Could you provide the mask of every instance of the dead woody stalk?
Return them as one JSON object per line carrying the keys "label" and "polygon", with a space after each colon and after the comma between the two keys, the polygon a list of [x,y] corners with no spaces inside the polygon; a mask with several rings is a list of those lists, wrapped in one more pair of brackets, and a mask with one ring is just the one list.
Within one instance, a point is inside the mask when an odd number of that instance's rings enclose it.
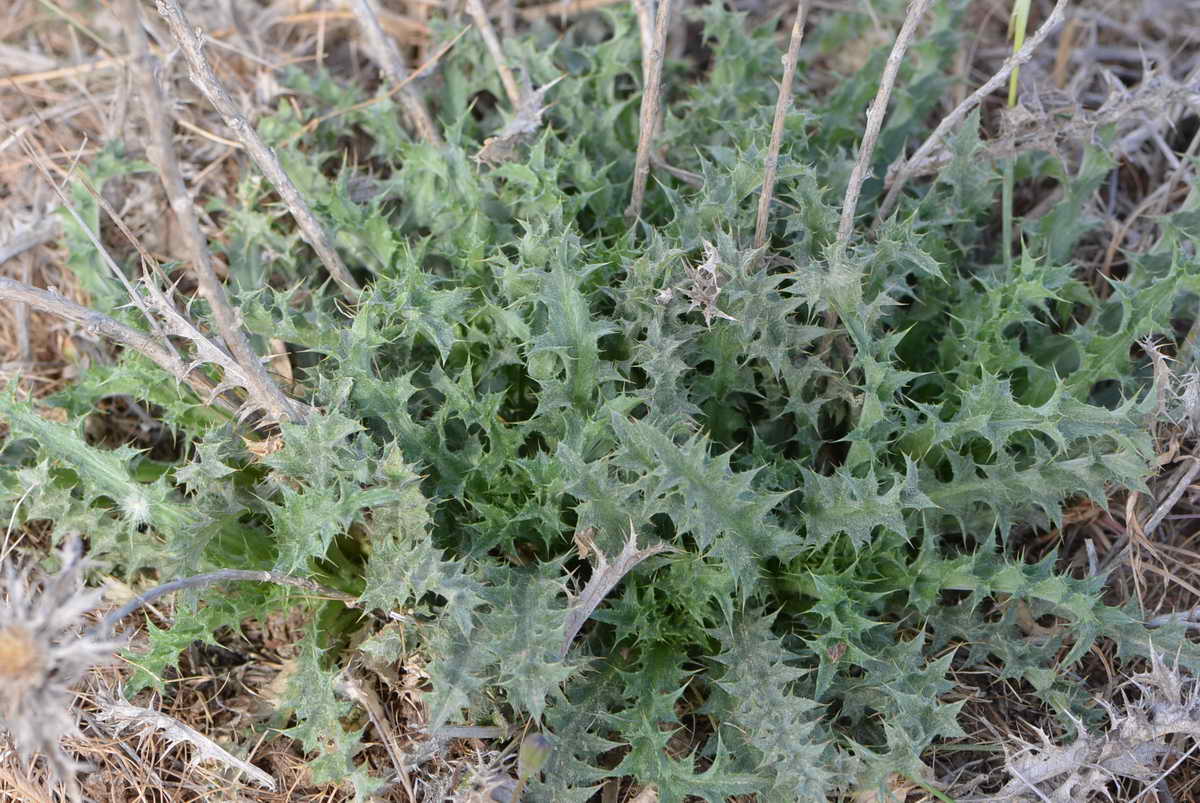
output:
{"label": "dead woody stalk", "polygon": [[177,0],[158,0],[158,10],[178,42],[188,63],[192,80],[222,117],[226,125],[232,130],[248,153],[282,198],[295,219],[306,241],[313,247],[329,274],[351,300],[358,300],[360,288],[334,248],[328,234],[309,207],[273,152],[264,142],[220,81],[205,56],[202,37],[190,23]]}

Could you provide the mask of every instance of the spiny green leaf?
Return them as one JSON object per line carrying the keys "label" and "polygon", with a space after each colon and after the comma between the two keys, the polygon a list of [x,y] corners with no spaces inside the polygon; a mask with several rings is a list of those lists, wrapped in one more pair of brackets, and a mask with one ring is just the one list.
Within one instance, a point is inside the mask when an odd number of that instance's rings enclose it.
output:
{"label": "spiny green leaf", "polygon": [[866,544],[878,526],[903,536],[910,534],[904,515],[905,511],[921,510],[940,506],[925,494],[915,462],[906,458],[906,475],[892,474],[887,490],[882,490],[873,465],[865,477],[857,478],[841,470],[829,478],[802,468],[805,481],[804,506],[807,539],[810,544],[821,545],[844,533],[856,547]]}
{"label": "spiny green leaf", "polygon": [[764,781],[759,791],[769,800],[824,800],[839,783],[831,771],[833,751],[828,731],[820,722],[820,707],[815,701],[798,696],[795,681],[806,673],[788,664],[799,659],[783,647],[782,641],[771,632],[775,616],[749,612],[738,617],[736,622],[711,634],[721,642],[723,651],[713,659],[727,668],[717,685],[728,696],[725,705],[715,710],[727,726],[722,729],[726,741],[748,751],[754,755],[754,769]]}
{"label": "spiny green leaf", "polygon": [[679,531],[691,533],[701,550],[709,550],[729,567],[743,596],[748,595],[758,581],[760,560],[775,557],[786,560],[800,550],[799,540],[775,524],[769,512],[788,494],[757,491],[753,486],[756,471],[734,472],[730,469],[728,453],[710,458],[707,440],[697,435],[678,445],[656,429],[642,422],[614,416],[611,423],[623,446],[617,457],[620,465],[640,476],[639,485],[655,509],[667,513]]}
{"label": "spiny green leaf", "polygon": [[294,714],[297,724],[284,730],[284,734],[298,740],[306,752],[318,754],[310,763],[314,781],[342,783],[349,780],[354,786],[355,801],[365,801],[383,782],[370,776],[354,759],[361,749],[362,730],[348,732],[342,721],[350,712],[352,703],[338,698],[336,691],[340,685],[337,668],[324,666],[327,654],[320,644],[320,638],[314,626],[310,627],[301,643],[295,670],[289,681],[286,694],[280,704],[280,711]]}

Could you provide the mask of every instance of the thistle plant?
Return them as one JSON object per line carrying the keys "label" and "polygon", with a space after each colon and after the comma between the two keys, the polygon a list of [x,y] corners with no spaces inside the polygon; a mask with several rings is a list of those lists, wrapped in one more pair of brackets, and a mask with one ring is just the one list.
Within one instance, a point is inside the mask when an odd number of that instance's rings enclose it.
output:
{"label": "thistle plant", "polygon": [[48,576],[31,563],[19,568],[10,563],[4,567],[0,622],[0,720],[23,760],[29,762],[36,753],[44,757],[52,774],[62,780],[71,794],[78,795],[74,776],[84,765],[69,756],[61,746],[62,739],[78,735],[77,718],[72,711],[72,688],[90,668],[111,661],[120,642],[89,626],[88,615],[99,605],[104,592],[85,588],[83,574],[88,562],[82,559],[80,541],[70,538],[59,551],[60,570]]}
{"label": "thistle plant", "polygon": [[[16,609],[1,633],[10,689],[36,689],[52,654],[41,631],[60,632],[67,679],[113,648],[112,626],[156,595],[226,583],[222,594],[188,594],[132,664],[125,690],[165,689],[188,646],[284,611],[305,620],[268,726],[306,760],[309,777],[366,799],[383,788],[444,789],[419,776],[466,737],[523,746],[515,760],[486,761],[474,776],[477,797],[580,802],[620,783],[670,801],[756,796],[764,801],[885,798],[896,783],[953,793],[957,757],[981,752],[970,727],[994,688],[1017,688],[1048,734],[1077,727],[1079,735],[1022,748],[1009,777],[999,750],[976,788],[1012,797],[1048,795],[1076,776],[1060,743],[1106,758],[1106,770],[1078,782],[1090,790],[1147,777],[1158,733],[1137,718],[1140,763],[1125,775],[1103,711],[1095,705],[1093,654],[1124,667],[1170,653],[1180,676],[1200,669],[1185,617],[1158,622],[1135,600],[1112,599],[1126,554],[1173,525],[1166,515],[1196,475],[1177,470],[1174,491],[1155,480],[1162,430],[1196,436],[1200,193],[1163,192],[1163,212],[1118,269],[1096,273],[1096,240],[1112,235],[1095,202],[1117,165],[1110,145],[1164,103],[1192,102],[1191,84],[1163,74],[1069,119],[1047,112],[1039,130],[986,140],[988,102],[1021,66],[1046,55],[1072,3],[1060,0],[989,78],[945,111],[969,18],[967,1],[876,3],[898,34],[818,92],[816,64],[870,24],[802,1],[788,44],[717,3],[691,9],[691,26],[674,25],[679,5],[662,0],[500,36],[483,2],[469,3],[470,27],[431,21],[430,65],[414,71],[386,43],[374,2],[354,4],[388,86],[377,90],[311,65],[270,75],[288,99],[250,119],[232,108],[195,28],[164,1],[190,69],[219,113],[197,129],[229,125],[255,166],[206,209],[222,234],[189,258],[223,266],[191,285],[141,251],[136,265],[101,259],[100,192],[70,195],[82,211],[64,222],[70,263],[105,309],[66,306],[52,293],[0,280],[0,295],[61,314],[126,346],[120,357],[38,404],[7,391],[0,515],[88,532],[89,556],[117,575],[165,583],[70,642],[67,624],[95,600],[39,615],[25,574],[9,573]],[[188,448],[164,463],[132,448],[102,449],[79,434],[97,404],[115,392],[146,402]],[[995,220],[1004,171],[1019,152],[1021,181],[1060,187],[1061,197],[1041,218]],[[1083,564],[1065,559],[1082,508],[1114,549]],[[32,752],[69,730],[32,731],[23,693],[6,696],[14,736]],[[114,144],[89,167],[91,186],[148,169]],[[693,71],[669,56],[675,30],[695,31],[706,54]],[[1195,692],[1167,695],[1187,717],[1169,735],[1194,735]],[[158,109],[155,159],[167,159],[173,128]],[[160,77],[176,93],[191,92],[177,65]],[[1154,494],[1157,512],[1139,523],[1137,499]],[[113,282],[142,266],[146,274],[127,291]],[[166,190],[182,209],[192,189]]]}

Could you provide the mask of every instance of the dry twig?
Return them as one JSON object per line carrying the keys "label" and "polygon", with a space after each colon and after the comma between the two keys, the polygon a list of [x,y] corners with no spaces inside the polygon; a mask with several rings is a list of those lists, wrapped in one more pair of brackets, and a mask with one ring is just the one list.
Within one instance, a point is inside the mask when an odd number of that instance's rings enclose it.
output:
{"label": "dry twig", "polygon": [[114,737],[129,729],[133,729],[143,733],[158,732],[172,748],[181,743],[191,745],[193,753],[188,763],[194,765],[204,761],[212,761],[235,772],[244,775],[261,787],[274,792],[278,784],[269,774],[250,763],[231,754],[214,741],[179,719],[157,710],[131,704],[119,699],[108,697],[102,701],[99,711],[93,716],[96,722],[103,723]]}
{"label": "dry twig", "polygon": [[648,86],[650,79],[650,69],[653,59],[655,9],[653,0],[631,0],[637,17],[641,43],[643,75],[643,86]]}
{"label": "dry twig", "polygon": [[217,328],[223,341],[241,368],[248,384],[247,392],[273,421],[293,420],[299,417],[297,409],[274,383],[247,338],[217,276],[207,244],[194,213],[194,205],[187,191],[175,154],[172,138],[172,125],[156,79],[157,70],[142,23],[139,3],[135,0],[126,0],[124,4],[124,25],[134,61],[142,67],[135,71],[152,141],[147,153],[155,164],[192,258],[193,270],[202,293],[209,302]]}
{"label": "dry twig", "polygon": [[559,660],[565,659],[576,636],[583,625],[603,600],[621,580],[626,575],[643,560],[656,554],[667,551],[676,551],[669,544],[658,543],[642,549],[636,548],[637,536],[631,525],[630,534],[626,539],[619,554],[610,562],[608,556],[598,550],[588,532],[577,533],[576,540],[581,548],[581,553],[596,552],[596,563],[591,578],[578,593],[572,595],[564,629],[564,638],[559,651]]}
{"label": "dry twig", "polygon": [[1055,7],[1042,25],[1020,50],[1007,59],[999,71],[948,114],[911,157],[889,169],[890,186],[873,225],[874,230],[887,218],[895,207],[900,193],[917,168],[944,139],[948,132],[962,121],[982,100],[1003,85],[1013,70],[1029,61],[1042,42],[1063,22],[1067,0],[1057,0]]}
{"label": "dry twig", "polygon": [[34,83],[38,83],[83,75],[85,76],[121,66],[129,60],[126,55],[116,57],[106,57],[82,64],[25,74],[8,76],[3,79],[7,86],[16,86]]}
{"label": "dry twig", "polygon": [[404,84],[404,88],[399,91],[399,96],[409,123],[427,143],[438,144],[442,142],[428,108],[420,94],[408,82],[409,74],[403,56],[383,29],[376,14],[372,0],[354,0],[356,15],[365,33],[370,52],[388,79],[397,84]]}
{"label": "dry twig", "polygon": [[467,0],[467,9],[475,22],[494,61],[507,95],[514,110],[522,105],[522,94],[514,74],[508,64],[502,47],[481,0]]}
{"label": "dry twig", "polygon": [[[177,381],[187,381],[195,390],[206,389],[208,395],[201,395],[207,405],[216,404],[227,390],[242,388],[247,395],[247,401],[233,408],[241,419],[256,411],[265,411],[270,419],[277,404],[269,398],[262,396],[251,371],[262,370],[255,357],[251,368],[246,368],[222,346],[214,342],[191,322],[177,311],[169,298],[157,285],[157,277],[146,274],[142,283],[146,290],[145,295],[131,283],[88,225],[83,221],[75,207],[50,176],[46,159],[38,155],[31,144],[22,140],[23,145],[68,212],[84,232],[101,259],[122,284],[131,302],[142,313],[158,341],[150,341],[169,359],[165,363],[141,346],[130,343],[138,350],[172,373]],[[147,269],[162,273],[155,260],[144,248],[116,211],[85,176],[79,175],[78,180],[124,234],[140,255]],[[205,362],[220,366],[223,378],[216,385],[191,380],[194,369]],[[183,337],[192,342],[197,356],[186,364],[167,336]],[[295,418],[304,418],[309,408],[299,402],[288,401]],[[47,309],[50,313],[66,317],[59,311]],[[267,387],[279,393],[272,382]]]}
{"label": "dry twig", "polygon": [[501,31],[506,40],[516,36],[516,12],[514,0],[501,0]]}
{"label": "dry twig", "polygon": [[403,91],[410,83],[426,75],[457,42],[470,30],[470,26],[465,26],[453,37],[440,46],[436,52],[432,55],[413,72],[385,92],[368,99],[314,118],[301,127],[284,142],[289,143],[316,130],[323,123],[351,112],[367,108]]}
{"label": "dry twig", "polygon": [[769,212],[773,194],[785,120],[792,101],[792,87],[797,66],[798,53],[803,37],[803,31],[807,7],[804,0],[798,0],[795,20],[792,28],[788,51],[784,60],[784,70],[774,115],[771,138],[765,164],[763,184],[758,205],[754,244],[755,249],[761,248],[765,243]]}
{"label": "dry twig", "polygon": [[[75,207],[49,175],[47,160],[37,154],[32,145],[22,139],[23,144],[67,211],[75,220],[90,241],[100,258],[123,285],[133,305],[139,309],[151,328],[153,336],[138,332],[105,316],[70,302],[60,296],[10,280],[0,288],[0,299],[5,296],[53,315],[81,323],[89,333],[101,335],[135,349],[172,374],[176,380],[190,384],[208,405],[217,405],[243,417],[257,410],[271,411],[273,403],[257,394],[256,385],[245,368],[221,346],[211,340],[175,309],[173,303],[157,285],[155,277],[147,275],[142,283],[146,290],[145,295],[131,283],[88,225],[83,221]],[[80,182],[136,248],[149,269],[157,269],[157,264],[141,245],[120,217],[85,176],[79,176]],[[186,363],[167,336],[184,337],[192,342],[198,356]],[[195,367],[209,362],[220,367],[222,374],[221,382],[214,384],[201,375],[193,376]],[[221,394],[235,388],[242,388],[249,397],[242,405],[229,404]],[[299,402],[289,402],[302,419],[308,411],[307,406]]]}
{"label": "dry twig", "polygon": [[629,221],[640,219],[649,172],[652,142],[659,112],[661,76],[665,52],[668,25],[670,18],[671,0],[660,0],[656,16],[652,48],[649,54],[649,65],[643,69],[647,77],[642,99],[639,127],[639,141],[635,164],[631,201],[624,214]]}
{"label": "dry twig", "polygon": [[192,27],[177,0],[158,0],[157,7],[187,59],[191,79],[222,117],[287,205],[307,242],[311,245],[334,280],[352,300],[357,300],[360,289],[337,253],[324,229],[284,170],[275,154],[262,140],[217,77],[203,54],[203,41],[198,31]]}
{"label": "dry twig", "polygon": [[930,0],[913,0],[886,63],[877,93],[868,112],[866,129],[864,133],[857,161],[852,171],[844,199],[835,248],[835,260],[840,260],[847,246],[852,232],[858,200],[881,129],[892,90],[900,67],[917,27],[929,5]]}
{"label": "dry twig", "polygon": [[371,686],[358,676],[355,665],[353,665],[343,673],[346,694],[354,701],[363,707],[382,741],[395,770],[397,778],[411,801],[417,799],[410,776],[405,755],[401,749],[394,730],[390,725],[383,706],[377,694]]}
{"label": "dry twig", "polygon": [[135,350],[161,367],[177,379],[190,385],[200,397],[230,413],[236,413],[237,407],[218,394],[218,388],[203,375],[188,371],[188,365],[175,353],[165,347],[151,336],[127,326],[104,314],[79,305],[55,293],[26,285],[11,279],[0,277],[0,301],[28,304],[32,308],[78,324],[91,334],[100,336]]}

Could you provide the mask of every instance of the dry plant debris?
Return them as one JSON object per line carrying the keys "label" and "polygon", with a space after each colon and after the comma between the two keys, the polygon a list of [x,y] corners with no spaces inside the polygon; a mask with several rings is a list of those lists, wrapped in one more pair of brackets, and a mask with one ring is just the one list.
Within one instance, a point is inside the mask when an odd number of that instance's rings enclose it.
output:
{"label": "dry plant debris", "polygon": [[134,705],[115,699],[102,701],[100,711],[94,715],[95,720],[106,725],[114,736],[119,736],[127,730],[149,729],[161,734],[169,746],[173,747],[180,744],[190,745],[193,751],[192,763],[211,761],[245,775],[256,784],[271,791],[275,791],[277,783],[269,774],[249,763],[234,756],[207,737],[175,718],[152,709]]}
{"label": "dry plant debris", "polygon": [[[700,309],[706,326],[710,326],[716,318],[736,322],[735,318],[717,308],[717,300],[721,292],[721,269],[722,265],[719,250],[711,243],[706,240],[703,244],[704,250],[704,260],[698,265],[684,264],[688,283],[678,289],[689,302],[688,311]],[[664,303],[670,300],[671,296],[669,289],[659,294],[659,302]]]}
{"label": "dry plant debris", "polygon": [[[41,396],[112,360],[114,343],[142,351],[211,402],[231,389],[227,409],[245,414],[268,407],[253,391],[247,369],[214,334],[178,310],[193,288],[162,289],[159,276],[140,285],[157,340],[91,310],[89,293],[65,267],[57,218],[46,211],[44,184],[14,144],[33,137],[60,175],[100,153],[98,145],[139,122],[116,20],[101,14],[47,26],[46,7],[18,0],[0,29],[5,129],[0,130],[0,254],[5,375]],[[144,694],[135,705],[106,699],[119,689],[118,669],[84,671],[111,651],[111,642],[75,638],[100,595],[82,588],[79,555],[68,555],[59,574],[44,576],[6,551],[6,603],[0,623],[0,699],[19,753],[41,752],[48,760],[26,774],[9,756],[0,769],[1,792],[30,800],[46,793],[38,782],[46,768],[69,774],[86,759],[102,768],[84,781],[87,795],[113,801],[144,780],[197,800],[223,782],[194,764],[206,756],[245,774],[227,782],[232,800],[325,800],[347,795],[334,784],[312,783],[303,755],[284,738],[267,741],[249,765],[216,745],[233,742],[238,719],[223,720],[224,737],[213,737],[206,703],[169,712],[184,699],[230,703],[198,680],[210,670],[186,658],[175,701]],[[993,138],[981,142],[980,159],[998,159],[1038,151],[1057,153],[1071,165],[1106,126],[1116,129],[1119,187],[1099,190],[1086,208],[1113,221],[1114,235],[1081,271],[1102,283],[1121,276],[1126,262],[1158,240],[1157,214],[1175,208],[1194,181],[1195,137],[1175,148],[1171,127],[1196,108],[1194,20],[1179,19],[1186,4],[1155,3],[1152,10],[1086,2],[1071,5],[1066,33],[1057,33],[1058,5],[1039,4],[1046,26],[1018,58],[1007,62],[997,20],[978,15],[979,42],[963,54],[964,72],[998,76],[1027,55],[1021,117],[992,116]],[[1194,481],[1200,413],[1200,374],[1183,358],[1174,370],[1162,354],[1152,358],[1168,425],[1157,428],[1159,474],[1143,494],[1113,495],[1108,506],[1084,500],[1059,529],[1018,531],[1032,561],[1058,547],[1062,565],[1082,576],[1113,570],[1106,592],[1115,604],[1133,600],[1158,614],[1151,626],[1197,620],[1200,495]],[[1044,709],[1022,703],[1029,691],[1009,686],[1010,706],[966,705],[999,732],[1012,753],[975,774],[1000,778],[990,799],[1066,801],[1102,795],[1131,800],[1165,775],[1178,800],[1195,790],[1196,680],[1156,655],[1149,671],[1126,682],[1129,700],[1100,699],[1110,718],[1107,728],[1081,726],[1074,741],[1045,736],[1054,726]],[[432,48],[429,4],[361,3],[352,12],[270,3],[259,20],[210,4],[195,7],[211,38],[206,53],[251,120],[279,99],[278,67],[288,61],[356,71],[348,56],[361,22],[372,55],[392,83],[405,82],[406,60],[384,35],[397,36],[407,55]],[[170,77],[174,44],[157,21],[147,20],[172,106],[181,168],[196,200],[234,198],[244,144],[223,138],[221,120]],[[560,79],[520,91],[497,38],[492,48],[514,116],[476,153],[476,162],[496,166],[521,158],[521,148],[544,126],[546,92]],[[152,181],[129,176],[113,206],[162,262],[187,255]],[[986,90],[941,117],[945,124],[909,157],[892,163],[882,213],[908,183],[946,168],[955,156],[946,143],[971,108],[988,107]],[[476,756],[460,741],[413,740],[405,766],[420,768],[413,778],[417,798],[444,798]],[[709,240],[699,240],[705,259],[686,270],[689,283],[663,292],[682,294],[710,328],[716,319],[737,320],[716,306],[729,281]],[[659,547],[636,551],[631,540],[611,564],[602,554],[578,600],[566,645],[632,566]],[[408,688],[402,705],[395,690],[421,676],[419,655],[410,666],[378,681],[381,713],[405,739],[423,720],[419,689]],[[505,37],[512,20],[566,19],[613,3],[588,0],[501,8]],[[441,121],[422,111],[422,85],[405,83],[398,91],[409,126],[437,146]],[[652,23],[653,4],[639,3],[648,68],[658,88],[668,25]],[[518,784],[507,765],[478,773],[458,795],[490,800]],[[1113,644],[1100,644],[1080,672],[1089,689],[1111,689]],[[645,110],[637,166],[643,193],[662,116]],[[70,685],[81,678],[100,687],[78,709],[91,742],[79,739]],[[255,621],[256,638],[285,652],[298,633]],[[1063,630],[1034,619],[1023,602],[1017,606],[1032,642]],[[197,222],[211,242],[222,242],[224,217],[202,209]],[[936,760],[946,790],[963,779],[963,767],[945,755]],[[814,21],[857,11],[844,4],[812,3]],[[366,751],[379,768],[398,763],[374,743]],[[895,775],[889,787],[912,800],[919,788]],[[491,33],[490,9],[472,3],[480,30]],[[891,45],[887,25],[877,20],[868,40]],[[1184,358],[1197,344],[1198,321],[1176,354]],[[105,243],[121,260],[127,249],[107,230]],[[665,100],[678,86],[650,93],[646,109]],[[398,801],[414,795],[397,784],[382,793]],[[329,270],[353,294],[354,281],[334,264]],[[755,244],[771,246],[766,214]],[[665,166],[663,172],[703,181],[701,174]],[[658,787],[650,783],[635,799],[658,799]],[[246,677],[247,689],[263,690],[268,679]],[[9,535],[34,540],[32,523]],[[965,674],[958,689],[965,697],[976,691]],[[485,728],[470,733],[489,741],[498,735]],[[681,15],[662,2],[662,17]],[[835,655],[848,661],[844,640]]]}
{"label": "dry plant debris", "polygon": [[[1033,803],[1040,801],[1063,803],[1110,798],[1111,783],[1118,779],[1132,779],[1151,789],[1200,745],[1200,688],[1196,680],[1167,665],[1165,656],[1156,656],[1149,671],[1129,678],[1124,687],[1136,693],[1119,707],[1105,700],[1099,701],[1109,715],[1110,726],[1102,732],[1090,732],[1077,722],[1078,734],[1069,744],[1055,745],[1048,735],[1039,731],[1040,743],[1027,744],[1007,758],[1006,767],[1013,779],[988,800]],[[1177,745],[1177,737],[1188,737],[1192,746],[1184,753]]]}
{"label": "dry plant debris", "polygon": [[541,128],[543,117],[546,111],[545,96],[562,78],[560,77],[534,91],[527,87],[514,115],[497,134],[486,139],[474,158],[477,163],[493,166],[514,160],[519,156],[521,146],[529,142]]}
{"label": "dry plant debris", "polygon": [[83,574],[86,567],[79,539],[70,539],[59,555],[62,565],[57,573],[47,576],[31,564],[17,569],[9,558],[3,572],[0,608],[0,721],[11,736],[23,761],[30,764],[35,754],[44,757],[53,773],[64,782],[68,794],[75,800],[81,795],[74,776],[86,766],[67,753],[59,742],[78,733],[77,719],[71,709],[73,698],[72,688],[90,668],[111,661],[118,643],[95,629],[84,630],[88,614],[98,607],[104,592],[85,588]]}

